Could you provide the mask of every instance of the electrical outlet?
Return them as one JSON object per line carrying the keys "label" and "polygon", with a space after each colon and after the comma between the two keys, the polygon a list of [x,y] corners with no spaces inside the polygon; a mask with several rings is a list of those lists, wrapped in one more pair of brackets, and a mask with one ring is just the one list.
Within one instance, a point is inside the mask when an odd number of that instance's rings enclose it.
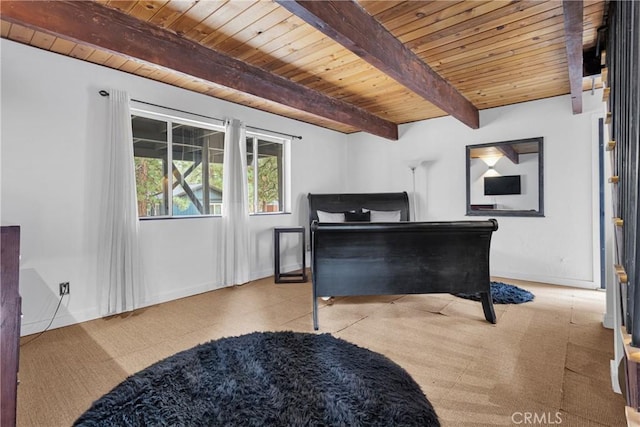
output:
{"label": "electrical outlet", "polygon": [[70,283],[68,282],[61,282],[59,285],[59,292],[60,296],[68,295],[70,292]]}

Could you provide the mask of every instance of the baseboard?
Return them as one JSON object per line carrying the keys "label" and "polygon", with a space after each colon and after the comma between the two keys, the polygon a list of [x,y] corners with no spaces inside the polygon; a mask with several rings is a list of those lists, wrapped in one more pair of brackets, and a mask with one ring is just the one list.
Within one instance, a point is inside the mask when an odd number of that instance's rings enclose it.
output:
{"label": "baseboard", "polygon": [[[55,317],[49,328],[49,330],[67,326],[95,319],[100,318],[99,312],[97,307],[94,307],[70,313],[60,314]],[[30,335],[44,331],[51,321],[51,319],[47,319],[26,323],[21,323],[21,336]]]}
{"label": "baseboard", "polygon": [[622,394],[622,392],[620,386],[618,375],[618,368],[617,364],[615,360],[610,360],[610,371],[612,388],[615,393]]}
{"label": "baseboard", "polygon": [[614,329],[615,325],[615,317],[613,313],[606,313],[603,315],[603,319],[602,323],[605,328],[610,329]]}
{"label": "baseboard", "polygon": [[[181,288],[149,296],[142,301],[138,308],[142,308],[191,296],[215,290],[225,286],[212,282],[208,282],[185,288]],[[65,313],[66,309],[64,305],[61,305],[60,310],[51,324],[49,330],[97,319],[102,317],[97,306],[82,310]],[[52,319],[48,319],[40,320],[21,324],[21,336],[29,335],[41,332],[48,326]],[[257,271],[252,271],[250,278],[251,281],[273,276],[273,269],[264,269]],[[283,271],[289,271],[299,269],[300,265],[292,264],[281,267]]]}
{"label": "baseboard", "polygon": [[592,281],[588,281],[568,278],[561,278],[550,276],[538,275],[534,275],[502,271],[496,270],[492,270],[490,275],[503,278],[536,282],[581,288],[588,289],[600,289],[600,286]]}

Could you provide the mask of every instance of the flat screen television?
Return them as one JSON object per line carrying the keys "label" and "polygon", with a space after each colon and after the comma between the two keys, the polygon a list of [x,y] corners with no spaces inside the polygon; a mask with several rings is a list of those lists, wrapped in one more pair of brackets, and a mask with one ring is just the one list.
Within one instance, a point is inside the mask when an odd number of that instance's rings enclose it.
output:
{"label": "flat screen television", "polygon": [[521,194],[521,175],[513,175],[509,176],[484,177],[484,195],[506,195]]}

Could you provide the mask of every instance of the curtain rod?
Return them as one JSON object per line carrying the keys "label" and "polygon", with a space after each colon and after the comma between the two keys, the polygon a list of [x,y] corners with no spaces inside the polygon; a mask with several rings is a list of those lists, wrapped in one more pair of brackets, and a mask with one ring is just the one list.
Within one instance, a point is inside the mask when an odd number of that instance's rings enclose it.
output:
{"label": "curtain rod", "polygon": [[[152,103],[135,99],[131,99],[132,101],[147,105],[166,109],[196,116],[220,121],[223,122],[226,120],[210,116],[203,115],[169,107],[167,107]],[[290,137],[293,139],[297,139],[302,140],[302,136],[294,135],[272,130],[250,126],[246,126],[250,129],[269,132],[281,135]],[[100,90],[98,93],[102,96],[109,96],[109,92],[105,90]]]}

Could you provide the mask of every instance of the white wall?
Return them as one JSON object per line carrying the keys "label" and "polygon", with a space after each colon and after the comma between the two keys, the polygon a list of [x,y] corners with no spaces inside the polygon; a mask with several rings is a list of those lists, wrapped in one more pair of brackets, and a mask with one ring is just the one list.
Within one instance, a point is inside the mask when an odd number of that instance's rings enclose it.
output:
{"label": "white wall", "polygon": [[[251,220],[252,250],[251,268],[253,278],[273,275],[272,227],[278,225],[307,225],[306,193],[311,192],[338,192],[346,190],[346,135],[95,65],[4,40],[0,42],[2,56],[1,105],[1,225],[21,225],[21,291],[24,315],[22,333],[27,334],[42,330],[51,318],[58,302],[58,282],[71,281],[71,294],[64,301],[53,327],[65,325],[98,317],[96,288],[97,214],[100,198],[101,153],[105,145],[107,99],[98,95],[98,90],[112,87],[127,90],[132,98],[214,117],[236,117],[250,125],[303,136],[303,141],[292,141],[292,214],[253,216]],[[141,221],[143,260],[147,279],[145,305],[209,290],[218,286],[213,280],[217,257],[214,242],[220,218],[197,218],[147,221]],[[297,251],[293,241],[285,240],[283,266],[295,265]]]}
{"label": "white wall", "polygon": [[400,141],[392,142],[363,133],[350,136],[348,147],[348,192],[401,191],[412,192],[412,177],[407,163],[421,161],[421,166],[416,169],[416,207],[418,220],[454,220],[477,219],[466,217],[465,154],[466,145],[544,136],[544,186],[545,218],[498,217],[499,227],[492,240],[491,271],[495,276],[595,288],[599,286],[599,277],[594,277],[594,205],[591,201],[597,190],[593,188],[592,147],[597,143],[592,134],[593,113],[601,113],[601,91],[596,91],[595,95],[583,94],[583,114],[573,116],[569,95],[480,111],[481,129],[472,130],[451,117],[444,117],[400,126]]}
{"label": "white wall", "polygon": [[[345,135],[48,52],[1,39],[1,163],[0,224],[22,226],[21,291],[23,299],[23,335],[44,329],[58,303],[58,282],[71,281],[71,293],[62,306],[53,327],[97,318],[96,268],[97,238],[96,225],[100,194],[101,151],[105,143],[107,101],[96,92],[113,87],[128,90],[132,98],[215,117],[237,117],[250,125],[302,135],[304,140],[292,142],[292,214],[251,217],[253,278],[273,275],[272,226],[307,224],[306,194],[310,192],[373,191],[411,191],[412,181],[407,161],[424,161],[416,170],[417,212],[419,220],[465,220],[465,145],[543,136],[545,155],[545,218],[498,218],[500,226],[492,243],[491,268],[494,275],[581,286],[593,286],[592,151],[591,114],[602,95],[585,96],[584,114],[572,116],[568,96],[482,111],[480,130],[472,130],[449,117],[402,125],[398,142],[392,142],[362,133]],[[147,286],[145,305],[213,289],[217,256],[213,242],[220,220],[213,218],[142,221],[141,228]],[[284,265],[295,263],[297,248],[291,241],[286,245]]]}

